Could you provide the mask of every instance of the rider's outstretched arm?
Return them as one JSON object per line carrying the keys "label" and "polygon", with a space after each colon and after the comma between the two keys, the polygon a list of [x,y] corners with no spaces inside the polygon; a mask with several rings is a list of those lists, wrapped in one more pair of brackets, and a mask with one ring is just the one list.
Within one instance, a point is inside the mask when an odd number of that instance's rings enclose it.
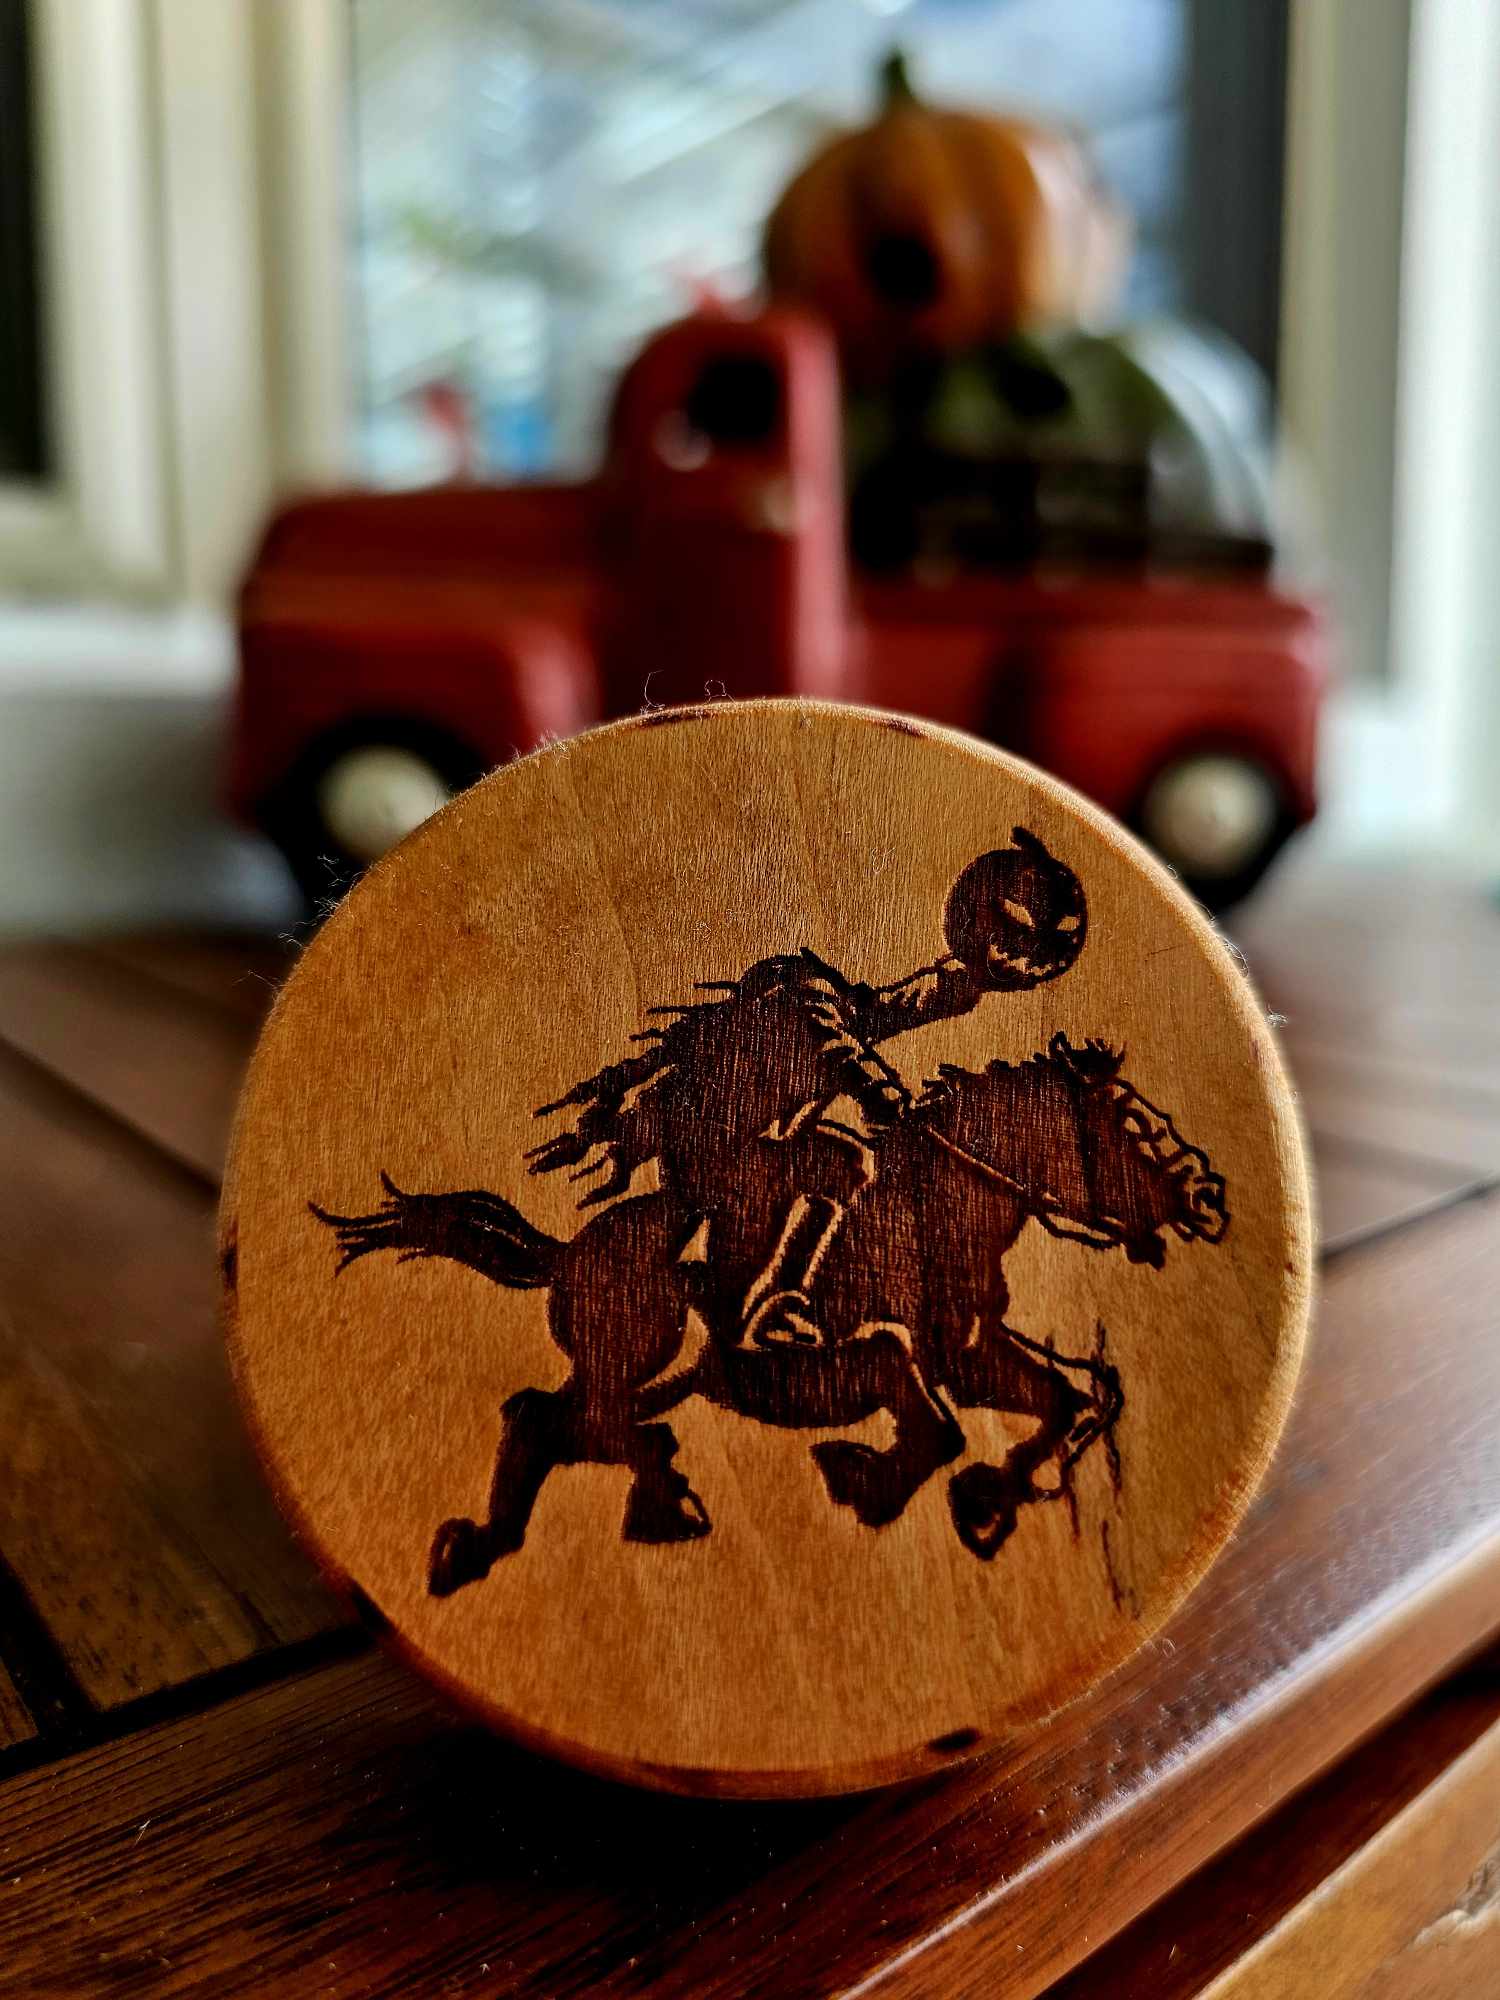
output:
{"label": "rider's outstretched arm", "polygon": [[851,989],[853,1025],[862,1046],[853,1058],[857,1077],[848,1088],[874,1127],[887,1122],[910,1102],[904,1082],[880,1057],[877,1046],[897,1036],[933,1022],[965,1015],[976,1006],[988,989],[959,959],[949,956],[897,982],[877,988],[861,985]]}
{"label": "rider's outstretched arm", "polygon": [[982,979],[957,958],[946,954],[942,959],[898,981],[876,988],[862,986],[854,988],[859,1026],[866,1039],[875,1044],[931,1022],[967,1015],[989,991]]}

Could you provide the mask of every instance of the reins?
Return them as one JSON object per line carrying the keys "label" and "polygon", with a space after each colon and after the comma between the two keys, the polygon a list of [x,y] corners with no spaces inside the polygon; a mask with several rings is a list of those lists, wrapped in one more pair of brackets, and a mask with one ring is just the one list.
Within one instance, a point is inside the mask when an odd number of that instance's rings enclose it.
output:
{"label": "reins", "polygon": [[938,1131],[929,1126],[923,1128],[931,1139],[955,1158],[989,1180],[1021,1197],[1028,1210],[1052,1234],[1060,1239],[1078,1242],[1093,1247],[1113,1247],[1122,1239],[1104,1230],[1069,1222],[1054,1198],[1037,1196],[1019,1180],[975,1156]]}

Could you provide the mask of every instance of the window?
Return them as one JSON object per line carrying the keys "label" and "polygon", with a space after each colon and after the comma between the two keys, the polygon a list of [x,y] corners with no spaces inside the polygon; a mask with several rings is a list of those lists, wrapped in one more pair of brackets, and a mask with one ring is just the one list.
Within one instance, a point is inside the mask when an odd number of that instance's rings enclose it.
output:
{"label": "window", "polygon": [[[1198,306],[1272,366],[1277,312],[1285,0],[934,0],[350,0],[354,224],[351,283],[360,469],[380,483],[412,483],[462,470],[512,477],[589,465],[609,385],[646,331],[683,310],[696,284],[740,294],[756,283],[760,227],[780,187],[826,129],[866,117],[879,58],[898,40],[933,98],[1022,105],[1087,127],[1103,171],[1137,216],[1139,242],[1127,308],[1135,315]],[[1222,117],[1225,73],[1236,76],[1229,121]],[[1226,230],[1252,258],[1224,256]]]}
{"label": "window", "polygon": [[31,98],[31,23],[25,0],[0,0],[0,480],[40,480],[51,464],[41,343],[40,278],[37,245],[38,184]]}

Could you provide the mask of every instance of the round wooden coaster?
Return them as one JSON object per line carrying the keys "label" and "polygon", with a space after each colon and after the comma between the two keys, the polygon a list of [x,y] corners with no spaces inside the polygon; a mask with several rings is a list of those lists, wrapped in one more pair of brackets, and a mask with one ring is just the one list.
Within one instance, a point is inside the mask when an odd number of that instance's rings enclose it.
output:
{"label": "round wooden coaster", "polygon": [[1029,767],[959,735],[848,707],[755,702],[652,714],[532,755],[469,791],[368,874],[309,947],[262,1036],[243,1099],[223,1211],[232,1357],[248,1415],[284,1504],[318,1558],[424,1673],[523,1742],[607,1773],[679,1790],[755,1795],[837,1792],[933,1770],[1059,1707],[1125,1658],[1187,1593],[1239,1518],[1285,1418],[1304,1339],[1310,1284],[1309,1193],[1292,1099],[1252,992],[1222,942],[1163,871],[1107,818]]}

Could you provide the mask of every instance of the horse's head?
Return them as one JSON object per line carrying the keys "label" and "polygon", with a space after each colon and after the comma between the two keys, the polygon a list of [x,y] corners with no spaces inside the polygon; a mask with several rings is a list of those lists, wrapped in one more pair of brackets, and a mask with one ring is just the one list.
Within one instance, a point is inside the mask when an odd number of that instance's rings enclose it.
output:
{"label": "horse's head", "polygon": [[1132,1261],[1162,1267],[1167,1229],[1183,1240],[1218,1243],[1228,1227],[1224,1177],[1211,1169],[1207,1154],[1181,1137],[1170,1117],[1145,1099],[1119,1072],[1123,1054],[1093,1040],[1078,1048],[1059,1033],[1049,1045],[1048,1061],[1068,1083],[1076,1107],[1079,1160],[1085,1211],[1073,1219],[1123,1247]]}
{"label": "horse's head", "polygon": [[1119,1075],[1122,1054],[1095,1040],[1078,1047],[1057,1033],[1046,1051],[1016,1065],[994,1060],[981,1073],[944,1063],[919,1102],[911,1129],[923,1131],[1054,1234],[1101,1248],[1121,1246],[1131,1260],[1161,1268],[1168,1230],[1184,1240],[1219,1242],[1228,1226],[1224,1179],[1210,1167],[1206,1153],[1183,1140],[1171,1120]]}

